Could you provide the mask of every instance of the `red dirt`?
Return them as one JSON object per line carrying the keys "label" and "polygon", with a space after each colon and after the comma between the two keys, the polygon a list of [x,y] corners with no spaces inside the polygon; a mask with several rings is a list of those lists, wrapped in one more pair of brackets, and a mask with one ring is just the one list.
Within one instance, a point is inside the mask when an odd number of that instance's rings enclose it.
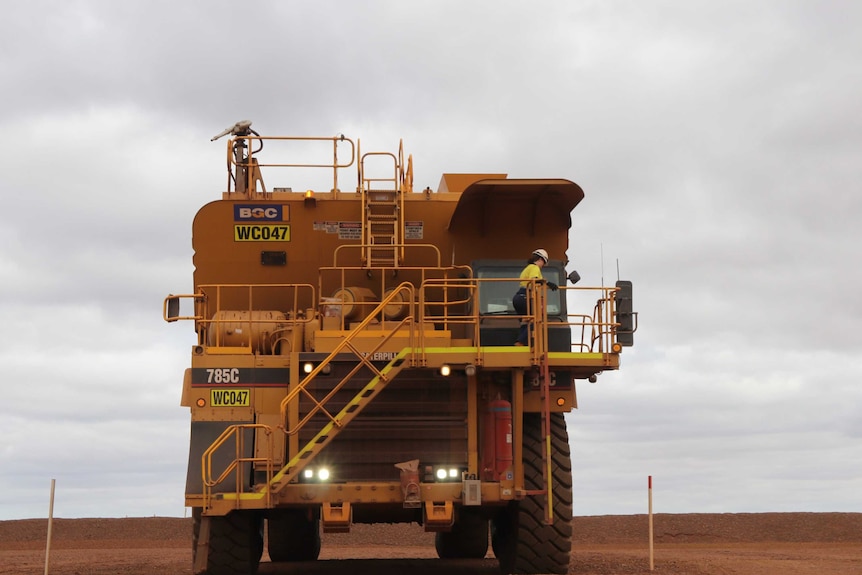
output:
{"label": "red dirt", "polygon": [[[660,514],[655,516],[655,573],[673,575],[846,575],[862,572],[862,513],[769,513],[765,514]],[[191,520],[175,518],[130,518],[126,519],[55,519],[49,572],[55,575],[149,575],[153,573],[191,574]],[[357,573],[429,575],[437,573],[483,575],[497,575],[498,567],[491,554],[484,560],[456,561],[436,559],[432,536],[416,525],[382,526],[355,525],[350,534],[324,535],[324,545],[319,562],[299,564],[270,564],[265,552],[260,574],[320,574]],[[575,517],[572,560],[569,573],[583,575],[610,575],[649,574],[647,516],[628,516]],[[0,575],[19,575],[44,572],[47,520],[0,521]]]}

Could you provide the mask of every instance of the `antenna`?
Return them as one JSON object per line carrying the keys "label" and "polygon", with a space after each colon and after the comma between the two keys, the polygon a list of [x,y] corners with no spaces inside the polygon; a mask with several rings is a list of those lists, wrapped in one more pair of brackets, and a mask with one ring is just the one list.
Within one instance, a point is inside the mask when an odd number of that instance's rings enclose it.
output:
{"label": "antenna", "polygon": [[617,281],[621,280],[620,279],[619,262],[619,258],[617,258],[616,261]]}
{"label": "antenna", "polygon": [[601,281],[600,285],[604,286],[604,268],[603,247],[603,242],[600,242],[600,246],[601,268]]}

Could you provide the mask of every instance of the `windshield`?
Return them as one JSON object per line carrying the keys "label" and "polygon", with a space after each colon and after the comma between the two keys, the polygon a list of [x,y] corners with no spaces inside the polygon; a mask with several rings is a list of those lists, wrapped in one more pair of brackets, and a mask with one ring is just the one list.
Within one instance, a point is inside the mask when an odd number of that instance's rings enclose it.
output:
{"label": "windshield", "polygon": [[[511,301],[519,286],[518,279],[510,281],[488,281],[480,282],[479,289],[479,314],[516,314]],[[519,278],[523,266],[502,266],[498,267],[481,267],[476,270],[476,277],[480,279],[513,278]],[[559,315],[561,311],[559,291],[552,291],[548,290],[547,315],[552,316]],[[560,270],[552,267],[543,267],[542,272],[544,279],[560,285]]]}

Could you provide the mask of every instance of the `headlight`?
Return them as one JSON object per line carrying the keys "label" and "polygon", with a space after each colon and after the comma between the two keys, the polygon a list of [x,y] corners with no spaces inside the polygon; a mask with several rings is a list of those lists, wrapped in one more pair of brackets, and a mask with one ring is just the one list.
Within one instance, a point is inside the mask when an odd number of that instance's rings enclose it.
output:
{"label": "headlight", "polygon": [[[305,374],[310,374],[314,369],[316,365],[312,362],[306,362],[302,365],[302,369]],[[324,375],[329,375],[332,371],[332,367],[331,363],[326,363],[322,368],[320,373]]]}
{"label": "headlight", "polygon": [[434,481],[439,482],[456,482],[461,481],[463,473],[467,471],[466,467],[453,466],[447,465],[443,465],[439,466],[426,466],[425,471],[425,481],[430,482]]}
{"label": "headlight", "polygon": [[325,483],[330,481],[332,474],[329,468],[325,467],[309,467],[304,469],[301,475],[301,483]]}

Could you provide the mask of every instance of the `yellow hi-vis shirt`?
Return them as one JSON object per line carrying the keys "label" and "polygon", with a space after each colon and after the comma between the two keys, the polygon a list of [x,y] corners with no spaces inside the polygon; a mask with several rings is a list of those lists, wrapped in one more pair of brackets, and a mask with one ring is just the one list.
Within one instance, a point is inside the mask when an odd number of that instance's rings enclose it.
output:
{"label": "yellow hi-vis shirt", "polygon": [[535,264],[528,264],[522,271],[520,275],[521,282],[520,283],[520,287],[526,287],[530,284],[529,280],[534,279],[543,279],[540,267]]}

